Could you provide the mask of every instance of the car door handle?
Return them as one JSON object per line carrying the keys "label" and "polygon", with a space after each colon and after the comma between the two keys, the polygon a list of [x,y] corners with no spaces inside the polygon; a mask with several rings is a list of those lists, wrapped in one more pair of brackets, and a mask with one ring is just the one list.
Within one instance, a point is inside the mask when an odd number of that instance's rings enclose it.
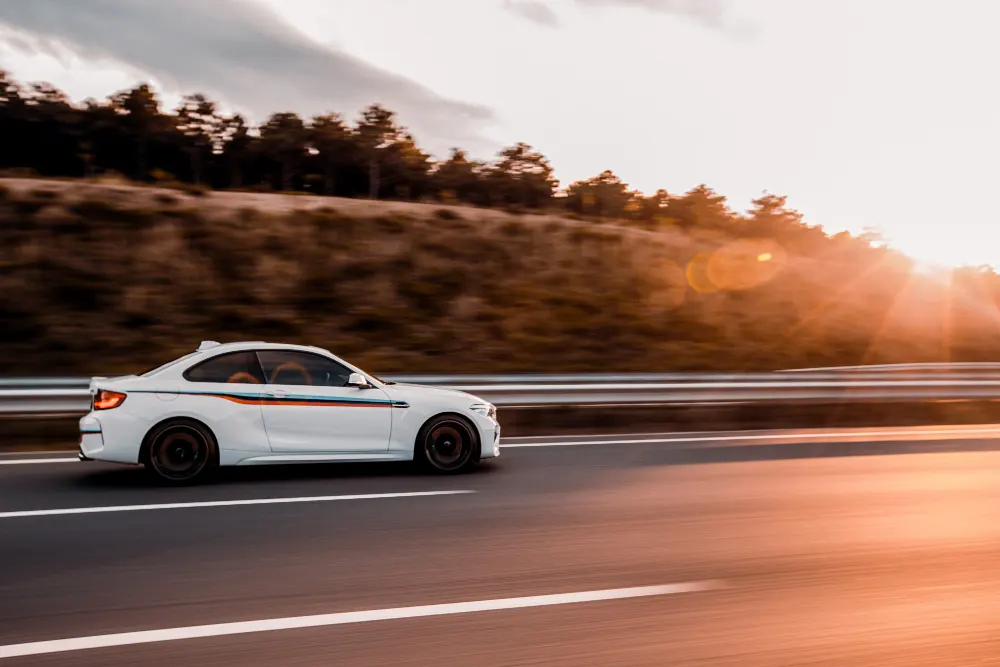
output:
{"label": "car door handle", "polygon": [[283,390],[277,389],[269,389],[264,392],[269,396],[280,398],[285,397],[287,393]]}

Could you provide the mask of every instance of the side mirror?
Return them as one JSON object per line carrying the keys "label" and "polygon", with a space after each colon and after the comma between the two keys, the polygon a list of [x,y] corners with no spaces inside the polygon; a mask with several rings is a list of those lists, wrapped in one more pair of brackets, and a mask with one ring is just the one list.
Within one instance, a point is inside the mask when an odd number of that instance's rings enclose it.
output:
{"label": "side mirror", "polygon": [[348,379],[346,386],[362,389],[367,389],[373,386],[367,381],[365,377],[358,373],[351,373]]}

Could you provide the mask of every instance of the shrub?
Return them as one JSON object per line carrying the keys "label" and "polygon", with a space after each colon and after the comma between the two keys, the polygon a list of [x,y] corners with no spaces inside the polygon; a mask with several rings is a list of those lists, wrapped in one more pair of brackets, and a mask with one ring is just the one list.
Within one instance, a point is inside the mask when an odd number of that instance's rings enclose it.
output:
{"label": "shrub", "polygon": [[36,215],[36,223],[41,228],[47,228],[53,232],[59,234],[78,234],[83,233],[87,230],[89,221],[59,206],[51,206]]}
{"label": "shrub", "polygon": [[373,221],[378,229],[383,232],[390,234],[401,234],[406,230],[407,223],[411,221],[407,218],[398,214],[394,215],[388,215],[377,216]]}
{"label": "shrub", "polygon": [[154,182],[167,183],[175,181],[176,177],[172,174],[162,169],[157,168],[150,171],[150,177]]}
{"label": "shrub", "polygon": [[457,212],[451,209],[443,208],[438,208],[434,213],[435,217],[439,219],[449,221],[462,219],[462,216]]}
{"label": "shrub", "polygon": [[0,177],[19,178],[29,179],[32,178],[37,178],[39,175],[37,171],[31,168],[21,167],[16,167],[3,170],[0,170]]}
{"label": "shrub", "polygon": [[153,197],[156,202],[165,206],[172,206],[178,203],[179,201],[177,197],[173,195],[166,193],[158,193]]}
{"label": "shrub", "polygon": [[513,237],[523,236],[528,233],[528,229],[526,225],[520,222],[514,221],[509,221],[504,223],[500,227],[500,232],[506,236]]}
{"label": "shrub", "polygon": [[609,234],[598,229],[584,227],[584,228],[575,229],[570,232],[569,236],[572,241],[577,244],[581,244],[589,242],[601,243],[609,238],[609,236],[614,236],[614,231]]}
{"label": "shrub", "polygon": [[211,191],[210,187],[200,184],[190,184],[186,183],[181,186],[181,190],[190,196],[195,197],[203,197],[208,195]]}
{"label": "shrub", "polygon": [[90,179],[91,182],[104,185],[135,185],[128,177],[117,171],[113,170],[107,170],[101,174]]}
{"label": "shrub", "polygon": [[28,218],[32,217],[48,205],[48,202],[32,198],[18,198],[13,200],[12,205],[17,214]]}
{"label": "shrub", "polygon": [[156,211],[131,207],[120,207],[111,202],[102,199],[90,198],[72,204],[68,208],[71,213],[94,222],[129,227],[143,228],[150,225],[155,221]]}
{"label": "shrub", "polygon": [[56,201],[60,198],[60,194],[58,191],[50,189],[37,189],[32,191],[31,192],[31,197],[35,198],[36,200],[49,202]]}
{"label": "shrub", "polygon": [[236,213],[236,219],[248,223],[256,221],[261,217],[260,210],[250,207],[241,207]]}

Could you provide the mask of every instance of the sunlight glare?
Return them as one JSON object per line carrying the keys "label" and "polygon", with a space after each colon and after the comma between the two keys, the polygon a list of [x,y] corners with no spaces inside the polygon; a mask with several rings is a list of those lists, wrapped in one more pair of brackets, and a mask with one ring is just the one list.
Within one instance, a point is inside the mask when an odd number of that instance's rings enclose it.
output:
{"label": "sunlight glare", "polygon": [[991,258],[993,245],[990,243],[992,234],[986,229],[978,230],[977,236],[962,235],[944,230],[915,227],[906,234],[897,234],[888,238],[889,245],[906,254],[916,262],[915,271],[924,274],[945,272],[960,266],[971,266],[996,263]]}
{"label": "sunlight glare", "polygon": [[931,275],[936,275],[950,271],[952,267],[941,263],[937,262],[914,258],[913,272],[917,274],[928,276]]}

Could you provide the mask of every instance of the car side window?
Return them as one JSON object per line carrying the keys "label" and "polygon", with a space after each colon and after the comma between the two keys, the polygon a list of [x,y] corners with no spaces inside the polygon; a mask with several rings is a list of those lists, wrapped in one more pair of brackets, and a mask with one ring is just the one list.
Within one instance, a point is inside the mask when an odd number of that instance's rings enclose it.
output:
{"label": "car side window", "polygon": [[277,384],[303,386],[343,387],[347,384],[351,371],[345,367],[330,359],[319,355],[296,351],[270,350],[262,350],[257,353],[269,384]]}
{"label": "car side window", "polygon": [[256,356],[252,351],[223,354],[209,359],[189,369],[183,373],[183,377],[192,382],[211,383],[264,384],[264,377]]}

